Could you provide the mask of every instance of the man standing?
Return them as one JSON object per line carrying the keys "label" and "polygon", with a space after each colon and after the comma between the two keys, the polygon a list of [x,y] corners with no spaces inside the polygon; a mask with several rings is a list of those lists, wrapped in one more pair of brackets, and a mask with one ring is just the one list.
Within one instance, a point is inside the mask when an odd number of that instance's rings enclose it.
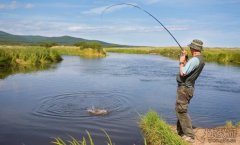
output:
{"label": "man standing", "polygon": [[177,122],[177,131],[180,136],[187,141],[192,142],[194,142],[194,134],[190,117],[188,113],[188,106],[192,97],[193,97],[194,89],[195,82],[198,77],[200,74],[205,64],[201,52],[203,48],[203,42],[200,40],[194,39],[190,45],[187,45],[190,47],[191,53],[193,57],[188,61],[186,59],[187,52],[184,49],[180,57],[179,69],[179,73],[177,76],[177,80],[178,86],[177,90],[176,107],[176,113],[178,121]]}

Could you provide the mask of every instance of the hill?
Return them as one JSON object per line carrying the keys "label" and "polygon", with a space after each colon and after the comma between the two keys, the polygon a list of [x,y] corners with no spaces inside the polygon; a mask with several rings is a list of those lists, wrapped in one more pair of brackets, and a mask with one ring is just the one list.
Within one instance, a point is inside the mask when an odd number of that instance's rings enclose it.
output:
{"label": "hill", "polygon": [[41,43],[50,42],[56,43],[60,45],[73,45],[78,42],[87,41],[92,41],[101,43],[102,45],[106,47],[119,46],[124,46],[122,45],[114,44],[101,41],[95,40],[88,40],[86,39],[73,37],[69,36],[51,37],[40,36],[24,35],[15,35],[11,34],[1,31],[0,32],[0,44],[11,45],[37,45]]}

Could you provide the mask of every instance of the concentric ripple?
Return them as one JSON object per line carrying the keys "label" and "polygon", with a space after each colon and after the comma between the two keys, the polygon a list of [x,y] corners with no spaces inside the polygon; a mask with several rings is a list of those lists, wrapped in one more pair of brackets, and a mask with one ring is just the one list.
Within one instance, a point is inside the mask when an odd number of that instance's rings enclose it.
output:
{"label": "concentric ripple", "polygon": [[75,93],[71,93],[61,94],[55,96],[51,96],[45,97],[39,101],[39,105],[33,110],[32,114],[39,117],[52,118],[58,118],[73,119],[87,117],[92,117],[89,113],[88,115],[87,109],[93,106],[97,108],[107,109],[107,110],[111,113],[107,115],[112,115],[120,113],[126,112],[130,109],[129,100],[127,97],[117,92],[79,92]]}

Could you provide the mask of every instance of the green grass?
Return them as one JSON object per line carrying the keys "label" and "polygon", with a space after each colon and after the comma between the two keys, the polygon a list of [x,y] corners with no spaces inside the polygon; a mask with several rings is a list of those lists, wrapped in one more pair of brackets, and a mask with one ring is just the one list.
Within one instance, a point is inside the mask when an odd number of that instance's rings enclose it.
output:
{"label": "green grass", "polygon": [[106,48],[106,51],[109,52],[123,53],[132,54],[151,54],[160,55],[168,57],[175,59],[177,59],[180,52],[180,49],[179,48],[163,47],[159,48],[151,47],[131,47],[129,48]]}
{"label": "green grass", "polygon": [[234,126],[232,122],[233,121],[226,121],[225,127],[228,128],[233,128]]}
{"label": "green grass", "polygon": [[146,139],[146,143],[149,145],[188,145],[188,143],[182,140],[180,136],[179,136],[175,133],[173,131],[167,123],[161,119],[157,113],[153,111],[150,111],[145,115],[141,117],[139,125],[142,130],[143,134]]}
{"label": "green grass", "polygon": [[236,127],[239,128],[240,128],[240,121],[236,123]]}
{"label": "green grass", "polygon": [[235,126],[231,120],[228,121],[227,120],[224,127],[229,128],[240,128],[240,121],[238,122],[236,122]]}
{"label": "green grass", "polygon": [[50,48],[27,46],[22,47],[20,46],[10,46],[12,47],[6,46],[0,46],[0,67],[9,67],[21,65],[39,65],[51,63],[58,62],[62,60],[61,56],[54,50],[48,49]]}
{"label": "green grass", "polygon": [[4,46],[0,46],[0,79],[3,79],[10,75],[18,73],[25,73],[34,72],[39,70],[43,70],[47,69],[51,67],[51,64],[59,62],[62,60],[61,55],[75,55],[87,58],[99,58],[104,57],[106,56],[106,52],[102,49],[95,49],[87,48],[83,50],[82,51],[79,47],[63,46],[57,46],[50,48],[43,47],[39,46],[10,46],[2,45]]}
{"label": "green grass", "polygon": [[70,46],[57,46],[50,48],[54,50],[55,50],[61,55],[66,55],[79,56],[87,58],[101,58],[106,56],[106,52],[102,49],[94,49],[88,48],[84,49],[80,49],[80,47]]}
{"label": "green grass", "polygon": [[231,64],[240,65],[240,49],[224,49],[214,48],[216,49],[211,48],[207,48],[203,53],[206,60],[207,61],[212,62],[216,62],[222,64]]}
{"label": "green grass", "polygon": [[0,79],[3,79],[12,74],[21,73],[27,73],[36,71],[40,70],[44,70],[50,67],[51,64],[56,63],[62,60],[61,56],[54,50],[48,48],[32,46],[0,46]]}
{"label": "green grass", "polygon": [[[91,135],[88,131],[86,131],[87,135],[87,139],[86,137],[82,137],[82,140],[78,140],[71,136],[70,137],[71,139],[70,140],[66,140],[66,141],[59,137],[55,138],[54,139],[51,143],[55,144],[56,145],[89,145],[87,144],[92,145],[94,145],[94,142]],[[107,139],[106,144],[107,145],[113,145],[111,138],[109,136],[105,130],[102,130],[104,133]]]}
{"label": "green grass", "polygon": [[[209,62],[213,62],[221,64],[227,64],[236,65],[240,66],[240,49],[238,48],[205,48],[203,52],[203,54],[205,61]],[[153,54],[160,55],[174,59],[178,59],[178,56],[180,53],[181,52],[179,48],[175,47],[163,47],[159,48],[149,47],[138,47],[134,48],[106,48],[106,51],[109,52],[123,53],[134,54]],[[191,54],[188,48],[185,49],[188,51],[189,56],[191,56]]]}

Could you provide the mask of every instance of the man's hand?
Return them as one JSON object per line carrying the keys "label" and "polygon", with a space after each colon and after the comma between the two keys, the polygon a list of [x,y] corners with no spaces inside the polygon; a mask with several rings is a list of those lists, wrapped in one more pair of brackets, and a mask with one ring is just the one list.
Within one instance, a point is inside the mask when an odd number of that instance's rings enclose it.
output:
{"label": "man's hand", "polygon": [[188,61],[186,59],[187,53],[187,51],[186,50],[182,50],[180,57],[180,61],[179,59],[180,63],[184,64]]}

